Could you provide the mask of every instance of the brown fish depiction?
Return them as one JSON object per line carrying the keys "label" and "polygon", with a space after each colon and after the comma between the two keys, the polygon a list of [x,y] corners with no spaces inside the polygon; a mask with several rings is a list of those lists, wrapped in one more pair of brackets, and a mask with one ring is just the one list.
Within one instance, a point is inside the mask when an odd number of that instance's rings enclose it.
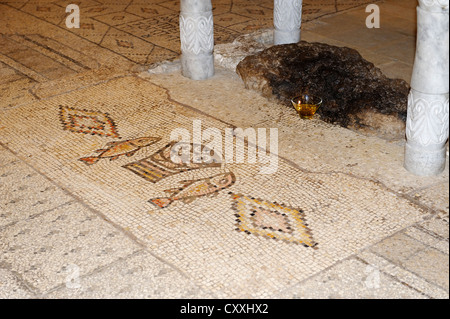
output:
{"label": "brown fish depiction", "polygon": [[104,159],[109,158],[110,160],[114,160],[124,155],[130,157],[134,155],[137,151],[143,148],[151,145],[156,143],[161,140],[161,138],[155,137],[142,137],[135,139],[130,140],[115,142],[111,142],[106,145],[107,148],[103,149],[96,150],[95,152],[99,153],[99,155],[95,156],[80,158],[79,160],[89,165],[97,163],[100,159]]}
{"label": "brown fish depiction", "polygon": [[149,200],[149,202],[160,208],[165,208],[175,201],[181,200],[183,202],[187,204],[192,202],[196,199],[203,196],[213,196],[217,195],[219,191],[230,187],[236,182],[236,178],[233,172],[228,172],[219,174],[206,178],[195,180],[181,181],[183,187],[165,190],[165,192],[170,193],[170,197],[162,197]]}

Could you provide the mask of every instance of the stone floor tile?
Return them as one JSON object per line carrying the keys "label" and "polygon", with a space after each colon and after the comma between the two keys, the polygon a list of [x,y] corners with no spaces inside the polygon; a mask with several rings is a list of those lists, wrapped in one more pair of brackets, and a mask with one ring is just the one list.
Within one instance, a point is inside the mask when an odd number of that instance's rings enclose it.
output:
{"label": "stone floor tile", "polygon": [[448,299],[450,295],[448,291],[423,278],[418,275],[390,262],[382,257],[376,255],[367,250],[358,254],[358,258],[375,268],[379,269],[393,277],[394,277],[405,285],[415,290],[421,294],[429,298],[440,299]]}
{"label": "stone floor tile", "polygon": [[438,235],[442,237],[448,241],[449,239],[449,226],[448,222],[445,221],[440,218],[434,218],[432,219],[424,222],[420,224],[421,227],[433,232]]}
{"label": "stone floor tile", "polygon": [[319,34],[347,44],[354,48],[363,49],[376,49],[383,46],[388,43],[408,39],[408,36],[400,32],[394,32],[387,28],[367,28],[366,23],[367,14],[363,8],[359,8],[356,15],[355,10],[334,16],[321,19],[326,24],[315,27],[312,31]]}
{"label": "stone floor tile", "polygon": [[53,209],[74,199],[57,186],[41,175],[23,162],[19,161],[15,161],[5,166],[0,166],[0,192],[2,195],[0,198],[0,228],[11,223],[26,219],[31,216]]}
{"label": "stone floor tile", "polygon": [[327,43],[327,44],[336,46],[341,47],[347,46],[348,45],[344,42],[338,41],[320,34],[314,32],[313,27],[311,31],[310,29],[309,31],[308,28],[306,30],[302,30],[301,33],[301,40],[303,41],[312,42],[316,42]]}
{"label": "stone floor tile", "polygon": [[[380,10],[380,28],[392,31],[393,32],[415,37],[417,29],[415,14],[415,5],[414,1],[409,1],[409,6],[408,11],[403,7],[397,5],[393,6],[388,2],[384,1],[380,1],[377,3],[373,3],[379,6]],[[361,25],[365,25],[365,21],[370,13],[366,12],[364,5],[346,12],[349,16],[353,16],[355,21],[356,21]]]}
{"label": "stone floor tile", "polygon": [[280,293],[278,297],[283,298],[322,299],[383,299],[387,298],[402,299],[423,299],[427,297],[423,295],[375,267],[362,262],[354,258],[352,258],[339,263],[332,267],[284,292]]}
{"label": "stone floor tile", "polygon": [[127,256],[141,247],[121,232],[76,202],[71,202],[55,209],[25,220],[20,221],[0,231],[0,242],[4,244],[1,247],[0,262],[8,265],[11,270],[20,275],[25,283],[35,289],[37,293],[43,293],[56,286],[66,282],[73,274],[71,266],[79,270],[79,274],[83,275],[117,260],[118,258]]}
{"label": "stone floor tile", "polygon": [[[421,189],[410,192],[407,194],[422,203],[434,209],[442,212],[448,215],[449,213],[449,185],[448,181],[446,182],[440,183]],[[447,174],[447,178],[448,176],[447,172],[443,174]]]}
{"label": "stone floor tile", "polygon": [[408,270],[435,284],[440,287],[445,288],[448,293],[449,287],[449,255],[432,248],[427,249],[419,252],[407,260],[403,262],[403,266]]}
{"label": "stone floor tile", "polygon": [[426,249],[426,246],[418,241],[401,233],[386,239],[370,248],[371,251],[386,258],[397,264],[401,264],[406,261],[410,257],[422,250]]}
{"label": "stone floor tile", "polygon": [[398,78],[404,80],[408,83],[412,82],[411,81],[412,73],[412,65],[399,61],[392,61],[385,64],[377,65],[386,76],[390,78]]}
{"label": "stone floor tile", "polygon": [[404,0],[386,0],[380,3],[380,7],[384,12],[388,12],[390,15],[400,17],[398,18],[404,19],[410,21],[413,25],[417,20],[417,14],[415,9],[418,4],[416,1]]}
{"label": "stone floor tile", "polygon": [[427,245],[437,249],[446,254],[449,254],[449,244],[448,239],[444,239],[440,236],[436,236],[436,234],[425,229],[419,226],[413,226],[404,231],[406,235],[419,241]]}
{"label": "stone floor tile", "polygon": [[[390,57],[406,64],[411,68],[414,63],[415,59],[416,43],[416,36],[405,36],[400,39],[395,41],[385,42],[376,47],[373,51],[375,54],[379,54]],[[404,66],[403,69],[407,69]]]}
{"label": "stone floor tile", "polygon": [[5,269],[0,269],[0,299],[30,299],[37,297],[32,293],[15,277],[13,273]]}
{"label": "stone floor tile", "polygon": [[[280,110],[276,108],[276,103],[272,102],[250,90],[243,89],[241,80],[236,73],[220,68],[216,68],[216,73],[213,77],[204,81],[191,81],[177,72],[169,74],[163,74],[156,76],[150,76],[144,72],[139,75],[155,83],[162,83],[165,87],[167,82],[174,84],[169,88],[171,96],[179,102],[189,104],[189,101],[194,102],[198,106],[202,106],[201,111],[211,115],[218,119],[228,119],[229,123],[237,127],[246,128],[280,116]],[[239,92],[239,97],[235,98],[222,95],[226,92]],[[259,112],[253,111],[251,118],[243,109],[253,108]],[[176,86],[177,90],[173,90]]]}
{"label": "stone floor tile", "polygon": [[126,258],[122,258],[111,265],[104,268],[92,274],[80,278],[77,286],[63,286],[46,295],[45,298],[89,298],[98,299],[109,298],[120,299],[124,298],[129,299],[186,299],[194,299],[199,298],[206,299],[214,297],[197,286],[188,278],[177,270],[146,252],[147,251],[140,251]]}

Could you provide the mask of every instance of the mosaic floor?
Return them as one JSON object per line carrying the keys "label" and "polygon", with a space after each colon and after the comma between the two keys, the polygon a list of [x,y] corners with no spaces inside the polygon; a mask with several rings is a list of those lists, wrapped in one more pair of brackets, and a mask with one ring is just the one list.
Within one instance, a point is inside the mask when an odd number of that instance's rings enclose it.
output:
{"label": "mosaic floor", "polygon": [[[103,214],[109,220],[132,233],[152,251],[186,272],[207,289],[216,290],[225,288],[229,293],[237,295],[244,287],[251,296],[265,297],[293,281],[303,279],[370,244],[421,219],[424,213],[420,208],[405,200],[385,200],[393,195],[372,181],[360,182],[345,174],[316,174],[296,169],[281,160],[277,173],[273,175],[258,174],[262,164],[230,164],[174,165],[168,158],[171,131],[182,128],[192,131],[193,120],[202,120],[204,128],[213,127],[225,131],[226,125],[169,100],[165,90],[142,79],[128,75],[63,96],[1,112],[2,124],[0,139],[11,151],[30,161],[37,170]],[[1,222],[13,223],[23,212],[11,210]]]}
{"label": "mosaic floor", "polygon": [[[149,75],[141,72],[153,63],[179,56],[178,15],[179,1],[143,0],[80,0],[82,27],[75,31],[64,27],[66,1],[20,0],[0,0],[0,298],[122,297],[127,298],[302,298],[351,296],[410,298],[448,298],[448,260],[448,177],[420,180],[398,169],[401,145],[363,136],[319,121],[299,122],[292,112],[244,89],[235,75],[219,68],[215,77],[209,81],[192,82],[178,74]],[[192,136],[194,121],[200,121],[203,129],[216,128],[225,140],[226,129],[236,127],[279,127],[280,140],[278,170],[272,175],[259,174],[263,164],[170,162],[171,133],[182,128],[184,136]],[[216,43],[226,43],[243,34],[272,25],[272,0],[214,0]],[[304,22],[322,18],[374,1],[356,0],[304,0]],[[370,289],[372,274],[377,274],[383,289]],[[235,158],[250,151],[247,146],[234,154]],[[299,141],[298,132],[304,132],[309,139]],[[258,112],[247,108],[258,100]],[[433,269],[422,260],[433,260]],[[202,147],[207,149],[210,141],[205,139]]]}
{"label": "mosaic floor", "polygon": [[[75,2],[80,6],[80,29],[70,29],[65,26],[67,14],[64,8],[74,1],[32,0],[0,0],[0,75],[4,75],[0,80],[1,92],[3,99],[2,104],[16,105],[34,100],[41,97],[39,90],[43,83],[65,79],[65,92],[78,83],[84,84],[89,76],[85,74],[91,71],[115,69],[109,73],[126,72],[137,65],[147,65],[158,62],[177,58],[180,53],[179,24],[179,1],[141,0],[83,0]],[[237,36],[263,28],[271,28],[273,24],[273,0],[254,1],[250,0],[214,0],[215,44],[231,42]],[[304,21],[306,21],[371,2],[370,0],[348,0],[344,1],[326,0],[304,1]]]}
{"label": "mosaic floor", "polygon": [[[31,25],[38,21],[44,21],[66,32],[70,32],[87,41],[96,44],[105,49],[136,63],[147,64],[176,57],[180,53],[179,20],[180,1],[142,0],[81,0],[75,2],[80,6],[81,22],[80,29],[66,29],[65,24],[66,14],[65,7],[74,1],[32,0],[1,0],[0,3],[23,13],[30,21],[27,26],[27,30],[32,30]],[[273,24],[273,0],[212,0],[215,26],[215,44],[232,42],[235,37],[263,28],[271,28]],[[366,4],[371,2],[367,0],[347,0],[343,1],[329,0],[304,1],[303,18],[305,22],[329,14]],[[12,39],[26,46],[36,45],[42,48],[46,43],[51,48],[59,44],[51,39],[30,37],[28,33]],[[79,68],[84,65],[79,63]]]}

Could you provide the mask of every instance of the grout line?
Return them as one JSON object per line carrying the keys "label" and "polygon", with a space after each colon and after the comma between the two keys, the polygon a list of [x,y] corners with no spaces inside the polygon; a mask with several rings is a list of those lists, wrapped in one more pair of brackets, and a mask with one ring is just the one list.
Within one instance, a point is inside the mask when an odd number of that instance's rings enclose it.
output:
{"label": "grout line", "polygon": [[315,274],[303,279],[297,283],[291,286],[290,288],[293,288],[294,286],[298,286],[307,281],[315,277],[344,262],[350,259],[358,257],[358,255],[365,251],[369,251],[371,247],[375,246],[379,244],[387,239],[392,238],[399,234],[404,232],[407,229],[414,226],[415,225],[422,222],[423,221],[418,221],[420,222],[417,222],[412,225],[407,226],[383,238],[376,242],[366,246],[360,249],[355,253],[348,256],[344,258],[339,260],[331,265]]}
{"label": "grout line", "polygon": [[299,286],[300,286],[304,283],[317,277],[331,269],[343,263],[348,260],[353,259],[356,255],[357,254],[352,254],[340,260],[339,260],[327,267],[318,272],[315,273],[305,278],[304,278],[297,282],[287,287],[280,292],[276,293],[271,297],[277,299],[279,295],[280,297],[281,298],[282,298],[284,293],[288,293],[292,290]]}
{"label": "grout line", "polygon": [[[421,291],[415,287],[412,286],[406,282],[405,282],[401,280],[397,277],[388,273],[388,272],[383,269],[381,269],[378,267],[377,267],[380,272],[397,282],[408,288],[413,290],[429,299],[436,299]],[[359,256],[355,256],[355,259],[365,264],[366,265],[373,265],[367,261],[366,260]]]}
{"label": "grout line", "polygon": [[[32,95],[37,97],[38,98],[37,102],[36,100],[27,102],[10,107],[2,108],[0,108],[0,112],[7,112],[10,110],[16,109],[25,106],[38,102],[44,101],[60,96],[68,94],[95,86],[103,84],[113,80],[130,76],[130,74],[123,74],[121,75],[110,75],[113,77],[93,83],[90,83],[73,89],[56,94],[52,95],[42,98],[38,97],[35,93],[31,93]],[[49,83],[60,81],[61,79],[59,80],[47,81],[46,84]],[[30,90],[31,90],[35,89],[35,85],[29,89]],[[72,78],[76,78],[77,76],[76,75]],[[79,73],[81,75],[85,73]],[[88,71],[86,72],[90,72],[92,71]]]}
{"label": "grout line", "polygon": [[31,80],[37,82],[45,82],[49,80],[50,79],[46,77],[33,70],[19,62],[7,56],[2,53],[0,53],[0,61],[11,67],[16,70],[17,70]]}
{"label": "grout line", "polygon": [[[133,252],[128,255],[123,257],[119,257],[111,262],[105,265],[102,265],[79,277],[80,280],[85,279],[87,279],[92,276],[98,274],[111,268],[118,264],[119,264],[131,258],[132,258],[140,253],[145,250],[141,248]],[[56,292],[65,288],[66,288],[66,285],[61,283],[49,289],[41,294],[43,298],[47,299],[49,294]]]}
{"label": "grout line", "polygon": [[26,221],[30,219],[36,218],[42,215],[53,211],[62,207],[70,204],[76,201],[72,200],[74,199],[67,201],[52,208],[47,209],[43,211],[31,214],[26,218],[25,219],[21,219],[7,223],[9,224],[0,225],[0,232],[4,231],[7,228],[15,225],[18,223]]}
{"label": "grout line", "polygon": [[117,52],[113,51],[113,50],[106,47],[104,47],[95,42],[81,36],[71,31],[66,30],[66,28],[60,26],[52,23],[44,19],[34,15],[25,11],[20,10],[16,8],[15,8],[7,3],[2,3],[5,5],[21,13],[32,17],[50,25],[59,29],[65,31],[69,32],[70,34],[88,42],[95,45],[96,46],[111,52],[112,53],[116,56],[118,56],[131,62],[135,64],[137,64],[136,62],[124,56]]}
{"label": "grout line", "polygon": [[[416,238],[406,233],[404,233],[405,236],[424,245],[425,246],[429,249],[432,249],[437,251],[443,254],[448,256],[448,253],[445,252],[440,249],[435,247],[430,244]],[[411,257],[425,250],[419,250],[417,253],[410,256],[408,257]],[[445,241],[445,240],[434,238],[437,242],[441,241]],[[417,227],[416,229],[418,229]],[[448,241],[447,242],[448,244]]]}
{"label": "grout line", "polygon": [[[448,289],[439,285],[439,284],[433,282],[428,279],[425,278],[413,271],[414,270],[407,269],[400,264],[396,263],[387,257],[385,256],[383,256],[373,251],[370,251],[372,254],[387,261],[391,264],[403,270],[404,271],[408,272],[423,280],[429,284],[444,291],[448,293]],[[417,253],[424,251],[424,250],[420,251]]]}
{"label": "grout line", "polygon": [[26,280],[22,278],[21,274],[16,271],[12,270],[9,264],[5,262],[0,262],[0,269],[1,269],[5,270],[11,274],[19,286],[21,288],[34,297],[33,299],[39,299],[40,295],[36,288],[27,281]]}

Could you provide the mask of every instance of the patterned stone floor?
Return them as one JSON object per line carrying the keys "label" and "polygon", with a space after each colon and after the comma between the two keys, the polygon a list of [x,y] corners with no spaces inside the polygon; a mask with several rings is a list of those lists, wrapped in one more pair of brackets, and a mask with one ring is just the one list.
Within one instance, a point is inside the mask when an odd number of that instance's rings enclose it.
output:
{"label": "patterned stone floor", "polygon": [[[76,2],[80,8],[80,29],[70,29],[66,27],[66,6],[74,1],[32,0],[0,0],[0,75],[7,75],[1,79],[3,101],[13,106],[43,97],[39,91],[44,82],[63,81],[64,86],[78,86],[90,81],[89,75],[92,70],[110,74],[125,72],[138,65],[146,65],[177,58],[180,53],[179,24],[179,1],[141,0],[81,0]],[[256,1],[252,0],[214,0],[215,44],[230,42],[240,35],[264,28],[273,27],[273,0]],[[368,0],[313,0],[304,3],[304,22],[323,16],[372,2]]]}
{"label": "patterned stone floor", "polygon": [[[150,75],[139,67],[178,56],[177,15],[178,1],[81,1],[83,28],[72,31],[64,28],[64,1],[0,1],[0,47],[0,298],[448,298],[448,164],[444,175],[424,179],[410,175],[401,167],[404,141],[387,141],[362,135],[315,120],[301,122],[292,110],[244,89],[237,75],[218,67],[215,78],[195,83],[175,73]],[[406,78],[411,67],[410,56],[414,27],[414,6],[407,0],[381,2],[386,29],[363,35],[373,41],[359,41],[358,23],[365,17],[364,6],[369,1],[324,1],[305,1],[303,39],[355,47],[388,74]],[[263,164],[175,164],[167,160],[171,132],[184,128],[184,136],[192,135],[194,121],[201,121],[203,129],[217,129],[221,138],[228,127],[279,128],[279,158],[277,171],[271,175],[258,174]],[[216,43],[229,42],[236,36],[271,25],[271,1],[215,1]],[[390,40],[383,44],[397,49],[388,53],[380,39]],[[248,153],[250,145],[235,154]]]}
{"label": "patterned stone floor", "polygon": [[[81,24],[80,29],[66,29],[65,24],[66,14],[65,7],[72,1],[34,0],[1,0],[8,10],[5,21],[12,17],[23,16],[28,22],[26,27],[28,31],[32,30],[31,26],[44,21],[59,29],[73,34],[135,63],[146,64],[176,57],[180,53],[179,36],[179,15],[180,1],[142,0],[81,0],[76,2],[80,7]],[[237,36],[263,28],[270,28],[273,24],[273,0],[221,0],[212,2],[215,24],[215,44],[231,42]],[[345,0],[341,1],[331,0],[304,1],[303,20],[307,21],[372,2],[366,0]],[[30,38],[26,33],[9,40],[18,42],[27,47],[34,45],[43,48],[45,44],[51,48],[65,46],[51,35],[50,39],[37,36]],[[78,67],[89,67],[79,62]]]}

